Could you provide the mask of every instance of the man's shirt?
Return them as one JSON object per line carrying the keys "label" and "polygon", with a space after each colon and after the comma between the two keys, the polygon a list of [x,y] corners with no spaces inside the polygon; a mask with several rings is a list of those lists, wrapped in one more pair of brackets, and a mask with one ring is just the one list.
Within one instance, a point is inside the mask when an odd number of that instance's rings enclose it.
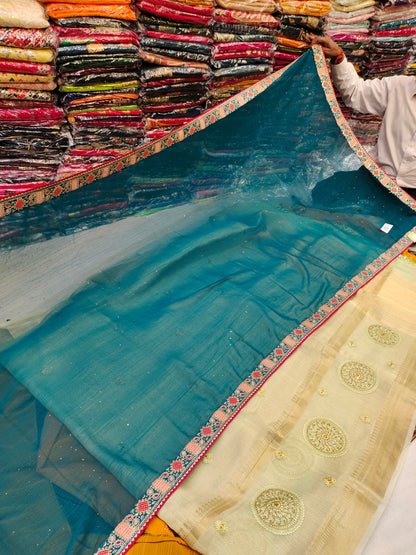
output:
{"label": "man's shirt", "polygon": [[333,83],[341,95],[346,105],[359,112],[383,116],[382,123],[377,144],[369,153],[383,170],[402,187],[416,188],[416,76],[393,76],[380,79],[364,80],[358,76],[353,65],[345,59],[340,64],[331,66]]}

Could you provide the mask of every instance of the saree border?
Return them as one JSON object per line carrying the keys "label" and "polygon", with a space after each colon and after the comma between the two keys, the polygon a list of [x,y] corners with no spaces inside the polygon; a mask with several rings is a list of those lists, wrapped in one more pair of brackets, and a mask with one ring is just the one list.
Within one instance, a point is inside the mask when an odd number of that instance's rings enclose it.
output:
{"label": "saree border", "polygon": [[[208,450],[247,403],[293,352],[316,330],[321,326],[346,302],[389,264],[409,247],[416,239],[416,226],[349,281],[310,317],[301,323],[265,358],[261,362],[212,415],[208,421],[192,439],[186,444],[177,457],[161,475],[153,481],[142,498],[138,500],[133,508],[118,525],[98,550],[95,555],[124,555],[142,533],[152,518],[204,456]],[[416,201],[401,189],[372,159],[360,143],[339,108],[322,49],[318,46],[313,48],[315,64],[329,105],[337,123],[348,143],[365,166],[386,188],[406,204],[416,211]],[[212,109],[196,120],[196,126],[189,124],[171,133],[165,138],[153,144],[162,149],[187,136],[224,117],[253,98],[278,78],[290,66],[286,67]]]}

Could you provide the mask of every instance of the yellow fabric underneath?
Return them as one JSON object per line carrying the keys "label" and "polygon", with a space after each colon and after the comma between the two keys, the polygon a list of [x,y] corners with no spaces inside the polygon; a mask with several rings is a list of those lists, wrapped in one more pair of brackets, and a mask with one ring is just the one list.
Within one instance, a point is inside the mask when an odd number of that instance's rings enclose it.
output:
{"label": "yellow fabric underneath", "polygon": [[199,553],[192,549],[179,537],[174,534],[164,521],[156,516],[148,525],[144,533],[140,536],[129,550],[127,555],[190,555]]}

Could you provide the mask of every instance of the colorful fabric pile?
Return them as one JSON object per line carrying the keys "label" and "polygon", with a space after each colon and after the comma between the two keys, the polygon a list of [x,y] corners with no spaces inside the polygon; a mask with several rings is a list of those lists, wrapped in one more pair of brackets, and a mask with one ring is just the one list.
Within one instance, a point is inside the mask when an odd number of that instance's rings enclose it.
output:
{"label": "colorful fabric pile", "polygon": [[366,75],[371,78],[404,73],[411,60],[416,32],[416,5],[406,0],[398,2],[389,0],[379,5],[371,20],[371,40],[369,58],[365,65]]}
{"label": "colorful fabric pile", "polygon": [[276,4],[280,17],[280,26],[276,38],[276,49],[274,53],[274,61],[273,68],[275,71],[287,65],[296,59],[306,51],[309,46],[307,39],[307,33],[313,33],[320,36],[324,31],[326,26],[326,17],[331,9],[331,5],[329,1],[323,0],[278,0]]}
{"label": "colorful fabric pile", "polygon": [[62,109],[57,107],[57,96],[54,92],[56,85],[54,61],[56,51],[57,39],[47,20],[42,6],[35,0],[16,0],[12,3],[8,1],[0,0],[0,196],[27,190],[54,179],[64,150],[68,143],[68,138],[63,135],[64,115]]}
{"label": "colorful fabric pile", "polygon": [[213,0],[161,0],[143,0],[136,4],[141,13],[139,17],[142,26],[141,49],[140,53],[143,64],[141,74],[141,100],[146,126],[146,137],[151,140],[159,138],[178,126],[186,123],[198,115],[205,109],[207,86],[207,81],[211,75],[209,64],[211,53],[211,42],[209,25],[213,14]]}
{"label": "colorful fabric pile", "polygon": [[361,114],[354,112],[352,112],[349,122],[355,134],[366,148],[370,148],[374,146],[377,140],[382,121],[382,117],[371,115],[373,114]]}
{"label": "colorful fabric pile", "polygon": [[348,58],[355,66],[358,72],[362,71],[363,65],[370,41],[369,33],[370,19],[375,12],[375,0],[332,0],[332,9],[327,19],[327,34],[333,38],[344,50]]}
{"label": "colorful fabric pile", "polygon": [[46,10],[53,23],[59,42],[57,61],[60,100],[67,116],[71,129],[73,143],[65,156],[64,162],[58,171],[61,177],[90,169],[97,165],[111,160],[132,150],[141,144],[143,133],[142,113],[138,103],[139,74],[138,39],[136,31],[136,17],[128,0],[106,0],[106,4],[100,4],[95,0],[73,0],[69,3],[58,0],[54,2],[45,2]]}
{"label": "colorful fabric pile", "polygon": [[272,14],[275,10],[274,2],[251,0],[244,2],[221,0],[217,0],[217,7],[215,11],[213,30],[213,43],[211,65],[214,74],[210,86],[208,105],[212,106],[226,99],[259,80],[271,72],[274,46],[274,39],[275,29],[279,26],[279,22]]}

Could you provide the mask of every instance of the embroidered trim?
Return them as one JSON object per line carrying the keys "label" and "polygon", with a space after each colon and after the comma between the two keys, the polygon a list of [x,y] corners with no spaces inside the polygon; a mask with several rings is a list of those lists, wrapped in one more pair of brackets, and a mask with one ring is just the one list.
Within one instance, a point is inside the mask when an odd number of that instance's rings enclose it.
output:
{"label": "embroidered trim", "polygon": [[302,524],[304,517],[304,504],[297,494],[288,490],[271,487],[264,490],[258,494],[252,501],[252,510],[255,518],[259,524],[267,530],[275,534],[282,535],[290,534],[296,531]]}

